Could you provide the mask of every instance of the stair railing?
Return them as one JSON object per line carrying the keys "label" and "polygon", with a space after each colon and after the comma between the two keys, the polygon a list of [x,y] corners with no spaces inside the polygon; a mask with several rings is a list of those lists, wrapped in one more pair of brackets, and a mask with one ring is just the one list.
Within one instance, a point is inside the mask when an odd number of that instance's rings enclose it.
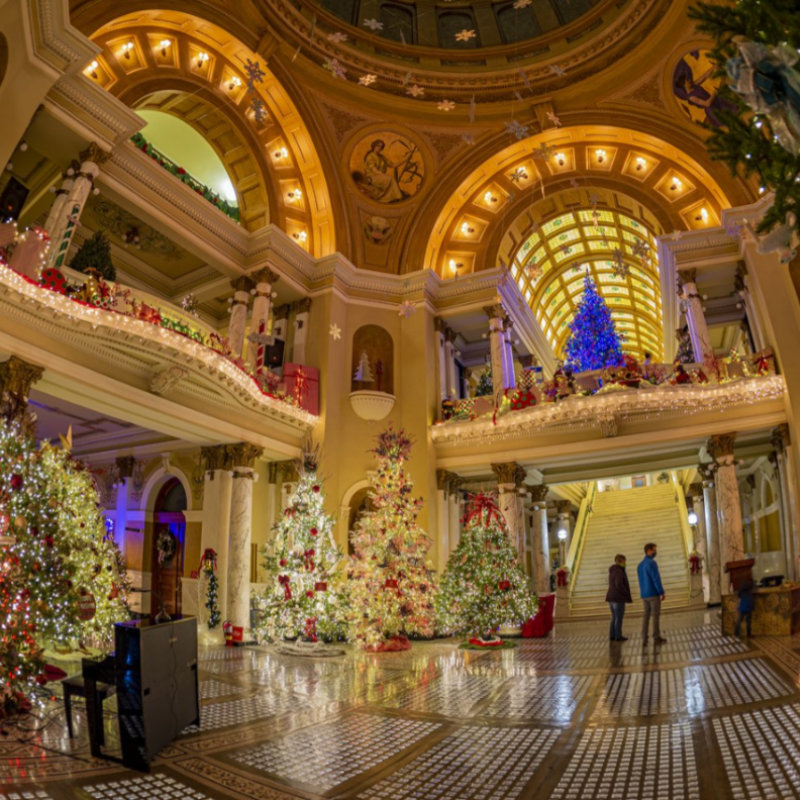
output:
{"label": "stair railing", "polygon": [[582,502],[576,523],[575,530],[566,559],[566,565],[569,570],[570,592],[574,586],[575,576],[580,565],[589,517],[593,513],[592,508],[593,502],[596,495],[597,483],[592,481]]}

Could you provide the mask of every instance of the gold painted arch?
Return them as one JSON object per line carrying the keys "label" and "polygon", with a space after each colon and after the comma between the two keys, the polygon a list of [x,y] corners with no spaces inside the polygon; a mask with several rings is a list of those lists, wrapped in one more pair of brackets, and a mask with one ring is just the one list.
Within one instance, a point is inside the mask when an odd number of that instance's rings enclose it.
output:
{"label": "gold painted arch", "polygon": [[[144,105],[174,114],[200,131],[220,155],[239,197],[243,225],[252,231],[274,221],[316,258],[336,252],[336,233],[332,200],[322,164],[310,131],[288,93],[260,57],[234,36],[210,22],[182,12],[149,10],[124,15],[106,24],[91,37],[102,49],[95,68],[86,69],[86,76],[133,107]],[[267,112],[266,120],[258,122],[251,109],[245,69],[247,60],[259,63],[264,73],[263,81],[255,86]]]}

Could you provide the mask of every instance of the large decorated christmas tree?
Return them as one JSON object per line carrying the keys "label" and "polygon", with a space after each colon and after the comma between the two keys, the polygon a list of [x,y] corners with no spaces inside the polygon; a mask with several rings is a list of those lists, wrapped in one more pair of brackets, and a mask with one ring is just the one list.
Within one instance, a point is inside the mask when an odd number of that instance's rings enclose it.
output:
{"label": "large decorated christmas tree", "polygon": [[584,280],[584,292],[572,321],[569,326],[571,332],[565,346],[566,364],[575,372],[600,369],[619,366],[623,360],[620,336],[617,331],[609,309],[588,273]]}
{"label": "large decorated christmas tree", "polygon": [[516,550],[512,544],[505,521],[493,495],[482,494],[471,497],[464,528],[458,545],[451,555],[440,583],[440,589],[436,599],[436,627],[438,632],[447,635],[469,635],[473,637],[492,637],[500,625],[521,625],[535,613],[538,603],[529,590],[527,577],[518,563]]}
{"label": "large decorated christmas tree", "polygon": [[350,635],[362,648],[376,651],[408,647],[407,636],[430,637],[434,631],[434,614],[433,605],[436,588],[432,567],[426,557],[432,541],[416,522],[423,500],[412,496],[413,486],[403,467],[410,455],[412,442],[402,429],[396,430],[391,427],[379,435],[374,453],[378,461],[378,469],[370,494],[373,510],[361,519],[351,538],[354,551],[350,587]]}
{"label": "large decorated christmas tree", "polygon": [[322,483],[317,474],[317,454],[307,453],[298,468],[299,481],[281,520],[276,527],[275,538],[265,550],[265,562],[269,575],[269,584],[262,605],[258,629],[261,636],[269,640],[302,639],[314,642],[320,637],[328,641],[337,639],[345,634],[345,603],[341,590],[338,567],[343,555],[333,539],[334,518],[325,512]]}

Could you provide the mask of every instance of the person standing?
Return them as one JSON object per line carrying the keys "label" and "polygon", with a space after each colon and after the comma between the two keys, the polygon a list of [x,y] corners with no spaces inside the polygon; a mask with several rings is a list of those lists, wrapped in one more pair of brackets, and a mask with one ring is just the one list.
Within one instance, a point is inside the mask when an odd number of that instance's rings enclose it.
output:
{"label": "person standing", "polygon": [[656,644],[666,643],[666,639],[661,636],[660,625],[661,602],[664,600],[665,594],[661,581],[659,569],[655,560],[657,553],[657,545],[653,543],[647,543],[644,548],[645,556],[638,566],[637,572],[640,588],[640,592],[644,605],[643,628],[642,626],[643,645],[647,644],[648,639],[650,618],[653,617],[653,637]]}
{"label": "person standing", "polygon": [[628,577],[626,571],[626,559],[624,555],[619,554],[615,556],[614,563],[609,569],[608,588],[606,599],[611,610],[610,641],[623,642],[628,640],[622,634],[622,626],[626,604],[632,603],[632,599]]}
{"label": "person standing", "polygon": [[747,581],[742,584],[737,592],[739,599],[738,617],[735,626],[735,636],[740,639],[741,626],[743,619],[746,624],[746,633],[748,638],[753,638],[751,631],[753,613],[755,606],[755,602],[754,591],[755,587],[753,581]]}

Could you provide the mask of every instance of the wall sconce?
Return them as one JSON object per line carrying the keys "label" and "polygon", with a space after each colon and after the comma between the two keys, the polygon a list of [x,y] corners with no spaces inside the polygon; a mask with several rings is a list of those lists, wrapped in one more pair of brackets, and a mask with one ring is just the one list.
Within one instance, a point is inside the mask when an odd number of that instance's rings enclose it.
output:
{"label": "wall sconce", "polygon": [[694,510],[690,510],[688,514],[688,521],[690,525],[696,525],[698,522],[698,516]]}
{"label": "wall sconce", "polygon": [[98,78],[97,70],[99,65],[97,60],[93,60],[87,69],[94,80]]}
{"label": "wall sconce", "polygon": [[556,153],[554,157],[559,167],[564,167],[566,159],[564,153],[560,152]]}
{"label": "wall sconce", "polygon": [[672,183],[670,187],[670,191],[680,191],[683,186],[682,182],[677,176],[673,176]]}
{"label": "wall sconce", "polygon": [[298,202],[302,199],[302,191],[298,188],[288,192],[288,197],[293,201]]}
{"label": "wall sconce", "polygon": [[701,221],[706,224],[709,218],[709,214],[706,208],[702,207],[699,211],[694,220]]}
{"label": "wall sconce", "polygon": [[241,79],[237,76],[233,76],[230,82],[228,87],[231,92],[238,88],[242,85]]}
{"label": "wall sconce", "polygon": [[450,269],[458,275],[458,270],[464,266],[464,264],[456,262],[454,259],[449,259],[449,265]]}
{"label": "wall sconce", "polygon": [[198,68],[202,68],[205,63],[209,61],[209,55],[205,52],[200,52],[197,58]]}
{"label": "wall sconce", "polygon": [[636,170],[639,171],[646,169],[647,165],[646,159],[642,157],[636,157]]}
{"label": "wall sconce", "polygon": [[307,240],[307,233],[304,229],[299,232],[293,234],[293,239],[294,238],[301,243],[305,243]]}
{"label": "wall sconce", "polygon": [[162,56],[166,57],[167,53],[167,49],[171,46],[171,39],[164,39],[159,42]]}
{"label": "wall sconce", "polygon": [[597,159],[598,163],[603,163],[605,159],[607,154],[604,149],[595,149],[595,155]]}
{"label": "wall sconce", "polygon": [[461,226],[461,232],[466,235],[468,235],[474,233],[474,228],[470,227],[468,223],[467,222],[463,222]]}
{"label": "wall sconce", "polygon": [[484,195],[484,201],[488,204],[494,203],[498,202],[498,198],[494,197],[491,192],[492,191],[487,191]]}
{"label": "wall sconce", "polygon": [[130,53],[134,46],[133,42],[128,42],[123,44],[120,51],[126,59],[130,59]]}
{"label": "wall sconce", "polygon": [[275,151],[274,156],[275,159],[284,159],[288,158],[288,151],[286,147],[281,147],[279,150]]}

